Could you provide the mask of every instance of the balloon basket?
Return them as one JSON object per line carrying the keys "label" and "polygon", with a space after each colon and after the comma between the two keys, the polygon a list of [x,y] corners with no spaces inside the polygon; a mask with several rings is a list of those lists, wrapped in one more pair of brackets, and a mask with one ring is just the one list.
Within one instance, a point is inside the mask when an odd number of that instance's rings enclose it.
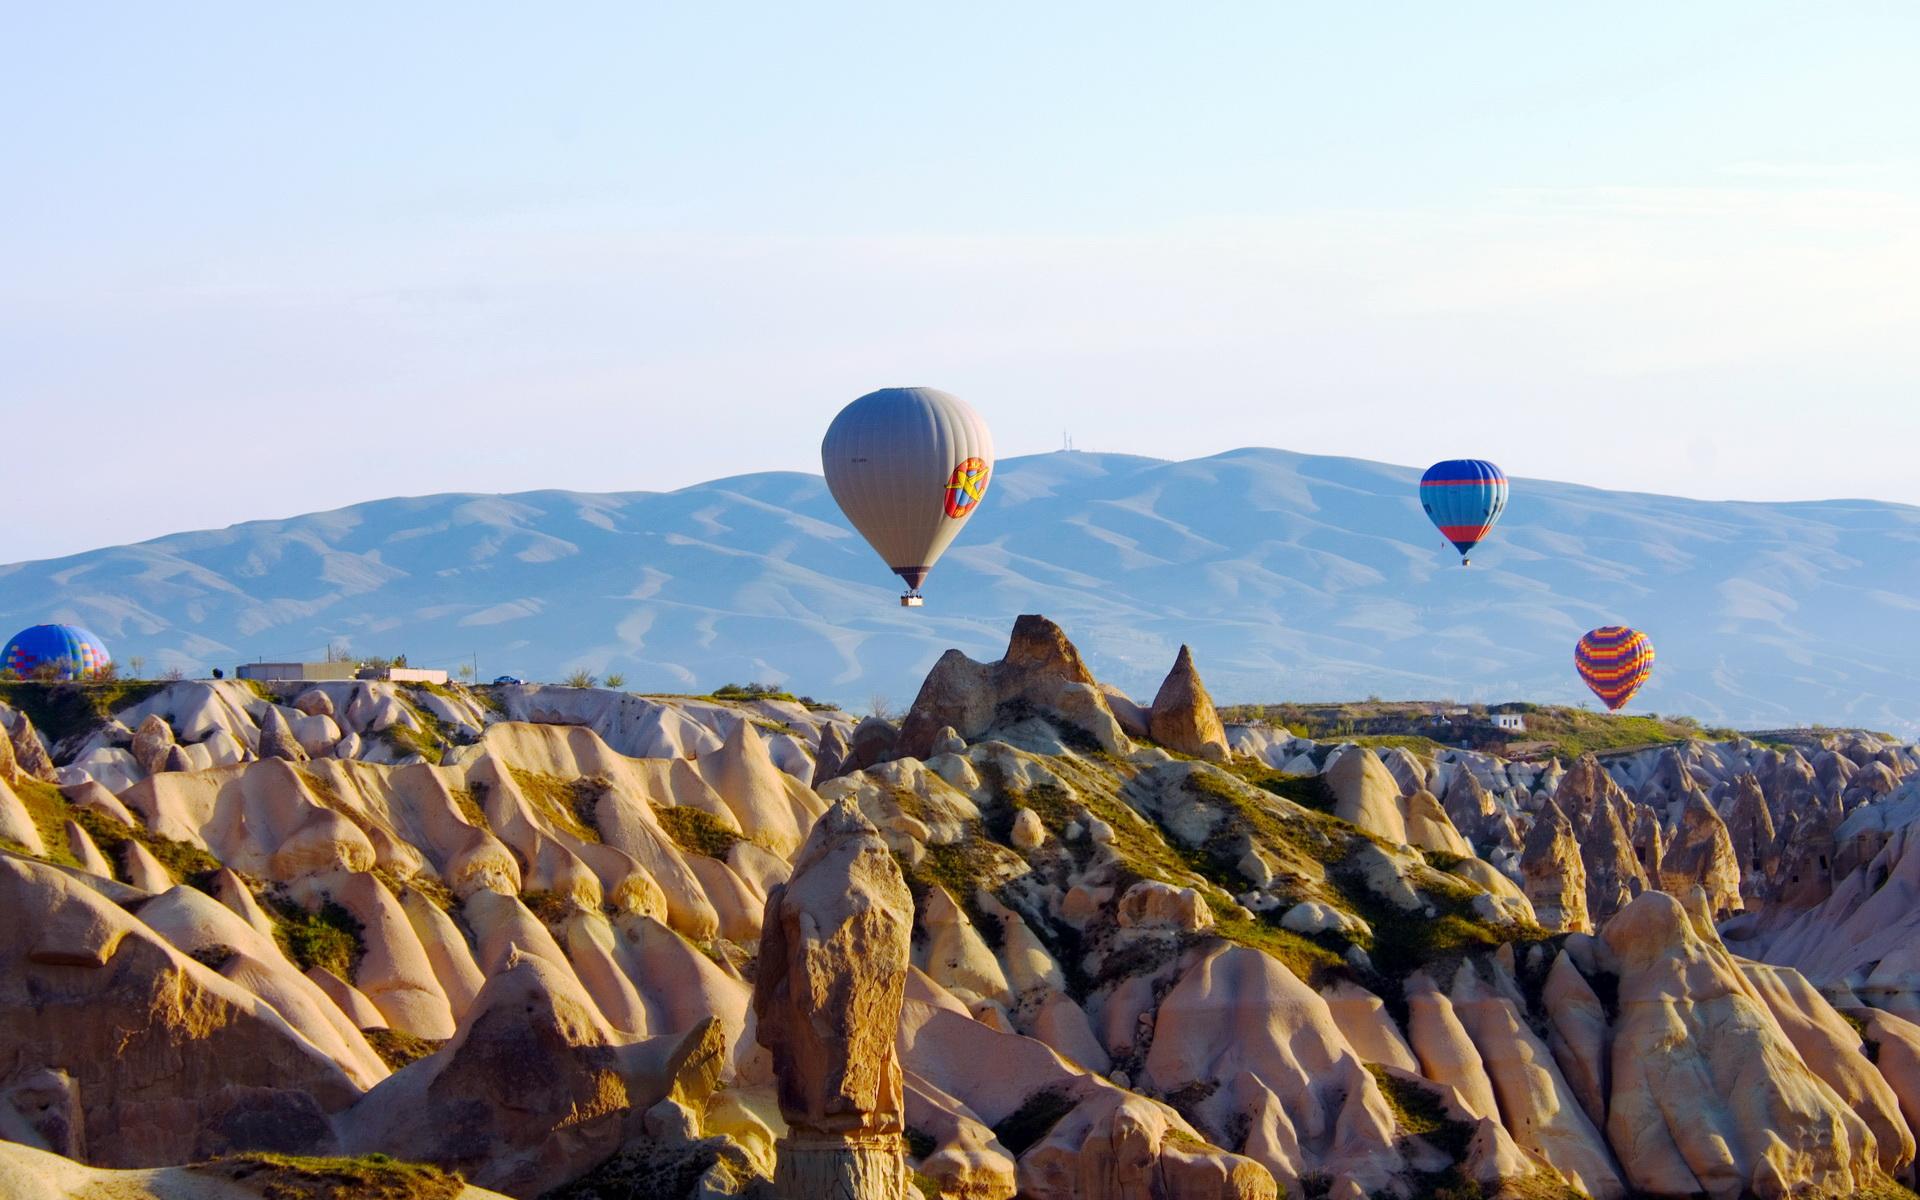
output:
{"label": "balloon basket", "polygon": [[923,597],[916,592],[910,592],[900,596],[900,606],[905,607],[921,607],[925,604]]}

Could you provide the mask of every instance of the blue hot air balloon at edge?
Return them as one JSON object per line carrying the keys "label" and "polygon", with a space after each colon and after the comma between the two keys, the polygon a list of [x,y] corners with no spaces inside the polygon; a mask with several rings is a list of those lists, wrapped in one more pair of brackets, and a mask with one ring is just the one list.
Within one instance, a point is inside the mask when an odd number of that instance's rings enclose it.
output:
{"label": "blue hot air balloon at edge", "polygon": [[1485,460],[1462,459],[1437,462],[1425,472],[1419,485],[1422,507],[1437,528],[1461,553],[1463,566],[1470,562],[1468,555],[1475,545],[1487,536],[1506,507],[1509,489],[1507,479],[1499,467]]}
{"label": "blue hot air balloon at edge", "polygon": [[70,680],[94,675],[107,668],[111,660],[103,641],[91,632],[77,626],[48,624],[30,627],[15,635],[0,652],[0,668],[10,669],[22,677],[31,677],[41,666],[50,666],[61,680]]}

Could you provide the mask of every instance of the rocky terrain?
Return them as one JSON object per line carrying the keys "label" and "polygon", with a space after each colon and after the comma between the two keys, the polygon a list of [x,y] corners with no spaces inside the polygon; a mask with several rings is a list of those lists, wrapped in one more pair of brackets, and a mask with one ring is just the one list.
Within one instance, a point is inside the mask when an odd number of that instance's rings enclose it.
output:
{"label": "rocky terrain", "polygon": [[47,619],[79,623],[103,637],[117,657],[198,676],[245,661],[315,659],[328,644],[450,669],[478,654],[480,676],[559,680],[576,670],[620,674],[639,690],[681,692],[758,679],[865,708],[876,692],[903,706],[948,646],[988,661],[1000,653],[1005,613],[1044,611],[1068,627],[1100,678],[1150,698],[1181,643],[1191,643],[1218,694],[1232,700],[1422,697],[1574,704],[1591,699],[1568,666],[1574,640],[1588,628],[1620,620],[1649,632],[1661,656],[1637,710],[1688,713],[1713,727],[1768,728],[1819,721],[1920,735],[1920,647],[1908,635],[1920,556],[1887,550],[1916,540],[1920,508],[1873,502],[1731,503],[1612,491],[1520,478],[1499,528],[1465,572],[1419,508],[1416,468],[1250,447],[1187,462],[1080,451],[1000,460],[989,498],[929,581],[927,608],[906,615],[893,603],[897,582],[843,519],[819,476],[773,472],[722,479],[669,493],[454,495],[401,498],[0,567],[0,634]]}
{"label": "rocky terrain", "polygon": [[196,1197],[889,1197],[1218,1200],[1297,1196],[1893,1196],[1912,1180],[1920,1102],[1920,849],[1920,751],[1861,734],[1776,744],[1698,741],[1559,764],[1315,741],[1218,718],[1196,656],[1181,648],[1161,683],[1136,698],[1100,680],[1059,626],[1023,616],[998,660],[943,655],[898,723],[772,700],[738,703],[571,688],[175,683],[97,709],[19,684],[0,718],[0,1177],[0,1193],[25,1200]]}

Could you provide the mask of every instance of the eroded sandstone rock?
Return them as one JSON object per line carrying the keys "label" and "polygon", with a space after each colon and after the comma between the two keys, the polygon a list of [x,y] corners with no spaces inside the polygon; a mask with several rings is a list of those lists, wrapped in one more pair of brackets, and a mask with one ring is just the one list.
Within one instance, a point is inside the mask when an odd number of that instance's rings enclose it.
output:
{"label": "eroded sandstone rock", "polygon": [[1526,838],[1521,865],[1525,891],[1542,926],[1550,930],[1584,931],[1591,928],[1586,911],[1586,876],[1580,849],[1569,821],[1552,800],[1543,806]]}
{"label": "eroded sandstone rock", "polygon": [[904,1200],[908,1186],[903,1149],[903,1076],[894,1043],[909,965],[913,900],[884,841],[851,800],[841,800],[819,818],[797,856],[791,878],[768,894],[753,1002],[758,1039],[771,1053],[788,1134],[779,1144],[775,1188],[789,1200]]}
{"label": "eroded sandstone rock", "polygon": [[1228,754],[1225,732],[1213,703],[1197,671],[1190,648],[1183,644],[1180,648],[1174,665],[1158,691],[1148,713],[1148,729],[1153,740],[1174,751],[1214,761],[1224,761]]}
{"label": "eroded sandstone rock", "polygon": [[949,726],[971,742],[1000,724],[1016,722],[1026,715],[1038,715],[1087,737],[1109,752],[1126,753],[1133,748],[1107,703],[1106,698],[1065,633],[1056,624],[1036,614],[1018,617],[1005,657],[993,663],[978,663],[956,650],[947,651],[929,674],[901,728],[895,752],[920,759],[930,758],[942,727]]}
{"label": "eroded sandstone rock", "polygon": [[659,1122],[702,1110],[722,1072],[726,1046],[718,1020],[706,1020],[685,1033],[646,1039],[625,1039],[609,1028],[575,980],[538,957],[517,956],[486,983],[454,1038],[438,1051],[404,1068],[366,1094],[339,1122],[341,1148],[350,1155],[379,1152],[459,1170],[479,1185],[528,1199],[575,1178]]}
{"label": "eroded sandstone rock", "polygon": [[1811,1071],[1723,948],[1700,938],[1681,903],[1663,892],[1647,892],[1610,920],[1600,939],[1602,963],[1618,976],[1618,1011],[1611,1052],[1611,1086],[1607,1134],[1631,1185],[1659,1195],[1704,1194],[1727,1200],[1746,1194],[1780,1197],[1806,1190],[1837,1197],[1864,1188],[1877,1177],[1876,1142],[1866,1123]]}
{"label": "eroded sandstone rock", "polygon": [[16,767],[19,772],[44,782],[58,782],[58,772],[47,749],[26,713],[20,712],[15,714],[9,736]]}
{"label": "eroded sandstone rock", "polygon": [[276,706],[268,704],[260,724],[258,754],[261,759],[281,759],[295,763],[306,762],[309,756],[296,737],[289,723]]}

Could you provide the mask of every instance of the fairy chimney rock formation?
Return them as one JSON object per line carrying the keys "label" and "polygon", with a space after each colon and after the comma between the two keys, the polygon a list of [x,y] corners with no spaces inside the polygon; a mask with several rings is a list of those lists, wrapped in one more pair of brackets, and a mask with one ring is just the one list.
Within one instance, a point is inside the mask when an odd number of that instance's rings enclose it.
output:
{"label": "fairy chimney rock formation", "polygon": [[296,763],[308,762],[308,754],[295,737],[290,725],[277,707],[269,704],[266,708],[260,723],[258,752],[261,759],[277,758]]}
{"label": "fairy chimney rock formation", "polygon": [[26,713],[22,711],[14,716],[10,737],[16,773],[46,782],[56,782],[57,774],[53,761]]}
{"label": "fairy chimney rock formation", "polygon": [[1536,911],[1540,925],[1552,931],[1586,931],[1591,929],[1586,904],[1586,877],[1579,846],[1570,823],[1553,800],[1545,802],[1526,838],[1521,864],[1524,892]]}
{"label": "fairy chimney rock formation", "polygon": [[894,1044],[909,966],[913,901],[896,863],[879,834],[850,798],[841,800],[818,819],[795,861],[792,876],[767,895],[759,971],[753,997],[758,1039],[773,1055],[780,1107],[789,1129],[779,1145],[774,1188],[784,1200],[906,1200],[908,1184],[903,1147],[903,1074]]}
{"label": "fairy chimney rock formation", "polygon": [[1070,736],[1091,738],[1101,750],[1129,754],[1134,747],[1111,710],[1105,695],[1062,629],[1041,615],[1018,616],[1005,656],[994,663],[979,663],[956,649],[948,650],[930,671],[900,729],[892,754],[921,759],[931,758],[947,727],[969,742],[1030,715],[1042,717]]}
{"label": "fairy chimney rock formation", "polygon": [[1195,666],[1190,648],[1183,644],[1178,653],[1175,664],[1159,689],[1148,714],[1148,727],[1152,739],[1167,748],[1211,761],[1223,761],[1229,756],[1225,732],[1215,707]]}

